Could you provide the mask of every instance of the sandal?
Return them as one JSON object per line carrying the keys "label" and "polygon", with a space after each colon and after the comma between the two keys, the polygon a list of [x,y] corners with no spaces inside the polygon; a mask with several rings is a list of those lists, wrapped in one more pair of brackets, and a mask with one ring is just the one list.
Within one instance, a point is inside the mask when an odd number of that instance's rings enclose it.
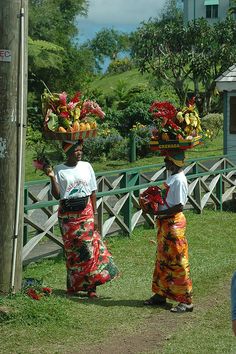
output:
{"label": "sandal", "polygon": [[98,298],[98,296],[96,292],[97,291],[88,291],[88,297],[91,298]]}
{"label": "sandal", "polygon": [[78,292],[77,292],[73,290],[67,290],[66,293],[67,298],[68,297],[73,296],[71,297],[78,295]]}
{"label": "sandal", "polygon": [[88,295],[89,298],[98,298],[98,294],[97,296],[96,292],[89,292]]}
{"label": "sandal", "polygon": [[178,313],[191,312],[193,311],[193,304],[179,303],[179,304],[172,308],[171,309],[170,311],[174,313]]}
{"label": "sandal", "polygon": [[144,301],[144,305],[150,306],[157,305],[165,305],[166,303],[166,299],[165,297],[158,294],[153,295],[150,299]]}

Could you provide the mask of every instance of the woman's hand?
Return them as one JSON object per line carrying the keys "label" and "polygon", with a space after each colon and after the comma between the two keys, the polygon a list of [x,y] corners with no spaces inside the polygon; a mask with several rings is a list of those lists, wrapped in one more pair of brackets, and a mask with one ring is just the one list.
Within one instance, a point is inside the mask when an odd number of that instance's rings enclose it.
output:
{"label": "woman's hand", "polygon": [[142,210],[146,213],[147,213],[151,212],[151,208],[150,207],[149,202],[148,202],[143,198],[140,196],[139,199],[139,204]]}
{"label": "woman's hand", "polygon": [[98,231],[98,214],[96,213],[94,213],[94,230]]}
{"label": "woman's hand", "polygon": [[232,323],[232,327],[235,337],[236,335],[236,320],[233,320]]}
{"label": "woman's hand", "polygon": [[44,173],[49,177],[55,177],[55,175],[52,167],[48,165],[45,165],[43,169]]}

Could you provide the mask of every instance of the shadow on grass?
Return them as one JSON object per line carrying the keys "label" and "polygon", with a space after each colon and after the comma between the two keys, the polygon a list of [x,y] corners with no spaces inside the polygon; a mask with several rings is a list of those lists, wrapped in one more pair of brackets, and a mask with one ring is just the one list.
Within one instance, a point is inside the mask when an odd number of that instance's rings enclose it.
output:
{"label": "shadow on grass", "polygon": [[55,289],[52,293],[56,296],[65,298],[71,301],[81,303],[87,306],[90,306],[91,304],[104,307],[128,307],[149,308],[161,308],[167,310],[171,310],[169,309],[173,306],[171,303],[167,303],[164,305],[160,306],[156,305],[150,306],[144,305],[144,300],[124,299],[119,299],[117,300],[110,297],[88,298],[87,294],[85,293],[79,293],[72,295],[68,296],[65,290],[61,289]]}
{"label": "shadow on grass", "polygon": [[236,199],[233,199],[225,201],[222,205],[223,211],[236,212]]}
{"label": "shadow on grass", "polygon": [[109,307],[128,307],[147,308],[159,308],[167,310],[171,310],[169,309],[173,307],[171,303],[167,303],[164,305],[160,306],[156,305],[150,306],[144,305],[144,301],[143,300],[123,299],[117,300],[113,299],[100,298],[96,299],[88,299],[88,301],[79,301],[85,303],[85,305],[89,305],[91,302],[96,305],[98,306]]}

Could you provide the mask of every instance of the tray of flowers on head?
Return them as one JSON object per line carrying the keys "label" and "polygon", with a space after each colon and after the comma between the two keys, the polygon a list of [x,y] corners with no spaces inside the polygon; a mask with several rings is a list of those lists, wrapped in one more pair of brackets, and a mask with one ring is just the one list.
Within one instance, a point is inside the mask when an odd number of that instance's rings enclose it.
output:
{"label": "tray of flowers on head", "polygon": [[52,93],[48,90],[45,90],[41,97],[42,103],[42,110],[44,118],[43,134],[46,139],[53,140],[74,140],[85,139],[91,137],[95,137],[97,133],[97,118],[104,119],[105,114],[97,103],[93,101],[84,99],[79,91],[72,98],[68,98],[67,92],[57,93]]}
{"label": "tray of flowers on head", "polygon": [[182,149],[184,150],[193,148],[202,143],[202,131],[200,119],[196,108],[194,99],[191,99],[184,109],[178,111],[172,104],[166,101],[162,102],[154,101],[150,108],[150,112],[152,113],[153,117],[154,126],[152,130],[152,135],[150,143],[150,149],[154,151],[166,149]]}

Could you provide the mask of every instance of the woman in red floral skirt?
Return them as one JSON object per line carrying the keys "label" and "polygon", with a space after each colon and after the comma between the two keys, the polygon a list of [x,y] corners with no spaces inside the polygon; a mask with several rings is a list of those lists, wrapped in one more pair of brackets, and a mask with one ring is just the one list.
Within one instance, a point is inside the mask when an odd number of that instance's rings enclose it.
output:
{"label": "woman in red floral skirt", "polygon": [[95,223],[95,219],[97,215],[96,208],[96,196],[95,192],[97,188],[95,176],[92,166],[87,162],[81,160],[83,146],[81,141],[75,142],[63,142],[63,149],[67,156],[65,163],[56,166],[54,170],[49,166],[44,169],[45,173],[50,177],[52,194],[56,199],[60,199],[58,214],[58,218],[64,245],[66,261],[67,275],[67,292],[69,295],[74,294],[80,291],[86,291],[89,297],[97,297],[96,287],[105,283],[117,277],[119,272],[115,264],[111,255],[103,242],[99,233],[96,229]]}

